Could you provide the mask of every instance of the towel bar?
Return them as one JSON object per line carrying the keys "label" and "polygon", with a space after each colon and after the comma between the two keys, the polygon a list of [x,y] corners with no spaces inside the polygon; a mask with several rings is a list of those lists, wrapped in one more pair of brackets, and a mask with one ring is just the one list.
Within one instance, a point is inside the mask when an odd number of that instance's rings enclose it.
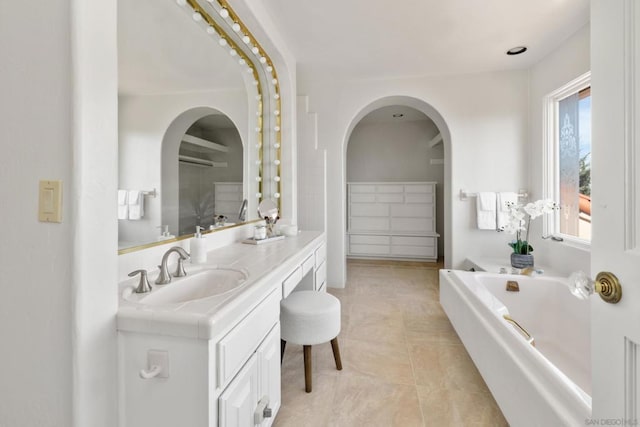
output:
{"label": "towel bar", "polygon": [[[460,190],[459,196],[460,200],[465,201],[469,199],[470,198],[479,196],[477,192],[469,192],[464,190]],[[518,194],[518,198],[527,200],[528,196],[529,196],[527,191],[522,189],[520,189],[517,194]]]}

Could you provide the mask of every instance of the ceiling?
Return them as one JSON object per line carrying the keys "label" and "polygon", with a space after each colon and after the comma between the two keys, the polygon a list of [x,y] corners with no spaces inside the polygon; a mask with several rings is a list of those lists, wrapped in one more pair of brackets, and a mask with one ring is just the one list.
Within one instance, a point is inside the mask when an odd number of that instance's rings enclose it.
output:
{"label": "ceiling", "polygon": [[[456,74],[528,68],[553,50],[563,41],[589,22],[589,0],[408,0],[393,2],[378,0],[323,1],[301,0],[263,0],[273,19],[298,62],[298,72],[305,76],[318,76],[326,78],[384,78],[406,76]],[[508,56],[504,53],[511,47],[525,45],[530,49],[524,55]]]}
{"label": "ceiling", "polygon": [[[431,119],[422,112],[411,107],[400,105],[394,105],[390,106],[384,106],[373,111],[364,116],[357,124],[369,124],[410,122],[417,121],[431,121]],[[394,115],[401,115],[401,117],[394,117]]]}

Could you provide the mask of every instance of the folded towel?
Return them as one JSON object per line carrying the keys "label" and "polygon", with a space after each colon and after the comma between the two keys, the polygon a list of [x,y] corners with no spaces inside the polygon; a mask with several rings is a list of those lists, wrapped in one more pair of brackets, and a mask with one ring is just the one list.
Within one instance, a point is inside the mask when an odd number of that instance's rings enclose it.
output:
{"label": "folded towel", "polygon": [[128,218],[131,220],[139,220],[143,218],[144,214],[144,196],[142,192],[137,190],[130,190],[128,193]]}
{"label": "folded towel", "polygon": [[492,192],[479,192],[477,198],[477,219],[478,229],[496,230],[496,193]]}
{"label": "folded towel", "polygon": [[128,206],[127,202],[128,196],[128,191],[126,190],[118,190],[118,219],[128,219]]}
{"label": "folded towel", "polygon": [[497,194],[498,213],[497,214],[497,226],[498,230],[499,230],[506,226],[509,220],[509,210],[506,204],[517,204],[518,200],[518,194],[514,192],[501,192]]}

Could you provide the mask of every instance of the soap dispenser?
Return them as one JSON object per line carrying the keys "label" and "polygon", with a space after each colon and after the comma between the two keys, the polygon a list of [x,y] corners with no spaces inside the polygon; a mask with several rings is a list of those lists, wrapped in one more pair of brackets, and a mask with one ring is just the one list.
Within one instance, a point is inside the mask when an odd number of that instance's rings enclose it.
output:
{"label": "soap dispenser", "polygon": [[191,255],[191,263],[198,264],[206,263],[207,259],[206,240],[201,233],[202,227],[196,225],[196,232],[190,243]]}
{"label": "soap dispenser", "polygon": [[162,225],[162,226],[155,227],[158,228],[162,229],[161,235],[156,240],[161,241],[169,239],[175,238],[175,236],[170,234],[168,228],[170,227],[167,225]]}

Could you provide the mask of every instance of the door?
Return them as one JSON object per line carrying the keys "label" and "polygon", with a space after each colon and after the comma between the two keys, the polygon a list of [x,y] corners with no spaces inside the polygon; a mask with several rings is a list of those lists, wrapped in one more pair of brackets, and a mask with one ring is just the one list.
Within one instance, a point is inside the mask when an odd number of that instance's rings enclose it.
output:
{"label": "door", "polygon": [[[269,414],[266,417],[263,409],[264,420],[259,426],[264,427],[270,427],[281,405],[281,369],[280,354],[281,350],[280,345],[280,324],[277,323],[263,342],[258,348],[256,352],[258,358],[260,382],[260,388],[259,398],[264,401]],[[262,407],[258,406],[259,410]]]}
{"label": "door", "polygon": [[254,425],[254,411],[257,405],[258,397],[258,375],[257,358],[254,354],[224,391],[219,398],[219,412],[220,426],[231,427],[246,427]]}
{"label": "door", "polygon": [[593,142],[593,198],[592,277],[601,271],[609,271],[615,274],[622,284],[622,300],[617,304],[609,304],[592,295],[592,354],[593,416],[590,424],[598,423],[602,426],[606,419],[619,425],[637,425],[639,400],[638,394],[640,359],[640,79],[640,5],[634,0],[591,1],[592,132]]}

